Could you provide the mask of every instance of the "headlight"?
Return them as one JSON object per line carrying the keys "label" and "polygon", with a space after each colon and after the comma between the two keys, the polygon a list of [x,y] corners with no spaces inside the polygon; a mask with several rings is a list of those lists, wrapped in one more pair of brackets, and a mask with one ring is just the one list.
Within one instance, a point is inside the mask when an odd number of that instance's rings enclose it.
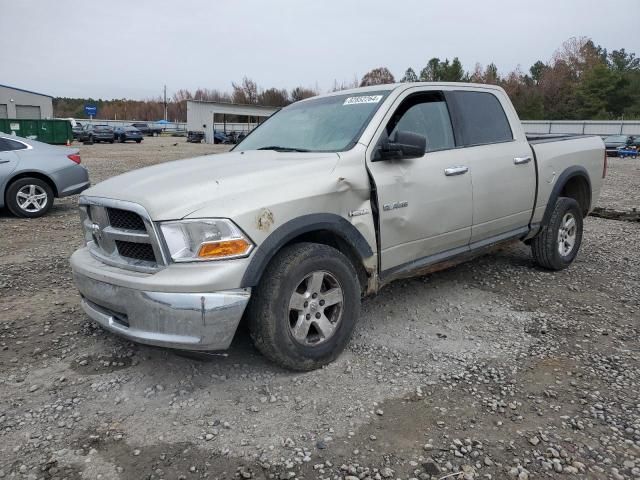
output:
{"label": "headlight", "polygon": [[202,220],[189,220],[161,223],[160,227],[172,259],[176,262],[213,260],[234,258],[246,256],[253,249],[253,244],[232,221],[224,219],[204,219]]}

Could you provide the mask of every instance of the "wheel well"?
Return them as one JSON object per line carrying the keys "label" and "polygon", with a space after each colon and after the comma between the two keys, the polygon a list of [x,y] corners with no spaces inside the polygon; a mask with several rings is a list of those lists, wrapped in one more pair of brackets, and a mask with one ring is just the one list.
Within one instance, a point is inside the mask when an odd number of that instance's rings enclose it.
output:
{"label": "wheel well", "polygon": [[368,281],[368,275],[361,258],[355,248],[347,241],[339,235],[332,231],[328,230],[314,230],[316,231],[307,232],[296,237],[287,242],[283,247],[297,243],[306,242],[322,244],[335,248],[345,255],[350,261],[356,270],[362,291],[365,292]]}
{"label": "wheel well", "polygon": [[571,198],[577,201],[585,218],[590,208],[591,200],[591,193],[589,184],[586,178],[581,175],[575,175],[567,180],[558,196]]}
{"label": "wheel well", "polygon": [[11,184],[20,179],[25,178],[37,178],[43,181],[48,184],[51,188],[53,192],[55,197],[58,197],[58,191],[56,186],[52,179],[46,175],[38,172],[21,172],[15,176],[10,179],[5,190],[5,194]]}

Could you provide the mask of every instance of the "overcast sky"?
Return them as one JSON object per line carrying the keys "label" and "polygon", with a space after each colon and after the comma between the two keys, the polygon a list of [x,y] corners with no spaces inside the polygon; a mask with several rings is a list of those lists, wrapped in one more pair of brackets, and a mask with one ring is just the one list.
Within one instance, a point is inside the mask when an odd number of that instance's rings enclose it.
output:
{"label": "overcast sky", "polygon": [[399,80],[409,65],[419,72],[430,57],[451,58],[458,55],[466,70],[472,70],[475,63],[496,63],[500,72],[510,71],[520,65],[525,72],[538,58],[546,62],[563,41],[573,36],[587,36],[608,49],[625,48],[640,54],[640,0],[530,0],[525,2],[510,0],[268,0],[225,1],[215,0],[104,0],[0,0],[0,83],[58,96],[108,98],[147,98],[161,94],[164,83],[170,93],[181,88],[193,89],[200,87],[228,90],[245,75],[255,80],[260,87],[291,88],[300,85],[328,91],[335,81],[350,81],[377,66],[387,66]]}

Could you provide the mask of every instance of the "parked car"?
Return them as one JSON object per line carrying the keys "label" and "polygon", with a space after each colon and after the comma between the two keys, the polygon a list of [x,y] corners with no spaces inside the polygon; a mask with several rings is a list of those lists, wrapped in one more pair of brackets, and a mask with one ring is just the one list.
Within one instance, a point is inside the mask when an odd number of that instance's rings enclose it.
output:
{"label": "parked car", "polygon": [[113,128],[107,125],[95,124],[85,124],[79,135],[78,140],[90,144],[104,142],[114,143],[115,138]]}
{"label": "parked car", "polygon": [[82,123],[75,121],[75,125],[72,126],[72,131],[73,139],[75,140],[79,140],[79,138],[83,129]]}
{"label": "parked car", "polygon": [[214,144],[229,144],[233,143],[229,137],[224,133],[219,131],[214,131]]}
{"label": "parked car", "polygon": [[246,137],[245,133],[241,131],[241,132],[236,131],[232,131],[226,134],[229,139],[230,143],[235,144],[239,143],[242,139]]}
{"label": "parked car", "polygon": [[203,131],[188,131],[187,136],[187,140],[185,140],[189,143],[200,143],[204,140],[205,136]]}
{"label": "parked car", "polygon": [[628,135],[613,135],[611,136],[605,137],[604,141],[607,155],[610,156],[618,156],[618,148],[623,147],[633,147],[640,148],[640,137],[636,137]]}
{"label": "parked car", "polygon": [[124,127],[116,127],[114,130],[115,139],[122,143],[123,143],[129,140],[134,141],[137,143],[141,143],[143,139],[141,132],[137,128],[129,126]]}
{"label": "parked car", "polygon": [[81,164],[81,158],[77,149],[51,145],[20,137],[0,134],[0,207],[6,206],[15,216],[34,218],[46,214],[51,208],[55,198],[60,198],[79,193],[89,187],[90,183],[87,170]]}
{"label": "parked car", "polygon": [[347,345],[359,315],[361,296],[373,294],[391,281],[441,269],[511,241],[530,245],[535,263],[549,270],[567,269],[577,256],[583,235],[583,219],[597,202],[606,170],[605,146],[599,137],[585,136],[528,139],[507,94],[498,86],[455,83],[412,83],[376,86],[338,92],[297,102],[275,113],[228,153],[159,164],[113,177],[91,188],[80,197],[79,204],[86,245],[70,257],[74,277],[86,313],[108,330],[138,342],[186,350],[207,351],[227,349],[243,315],[257,349],[280,366],[296,370],[310,370],[332,362]]}
{"label": "parked car", "polygon": [[148,123],[132,123],[131,126],[136,128],[140,131],[142,135],[149,136],[157,136],[162,133],[162,129],[150,126]]}

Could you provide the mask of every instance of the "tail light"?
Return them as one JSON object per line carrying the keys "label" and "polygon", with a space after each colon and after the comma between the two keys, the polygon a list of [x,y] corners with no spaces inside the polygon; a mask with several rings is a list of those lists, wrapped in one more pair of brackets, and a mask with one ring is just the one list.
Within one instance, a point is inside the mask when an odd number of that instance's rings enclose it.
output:
{"label": "tail light", "polygon": [[606,151],[605,150],[604,157],[603,167],[602,178],[604,179],[606,177],[608,165],[608,159]]}
{"label": "tail light", "polygon": [[81,162],[81,158],[79,154],[71,154],[67,156],[68,158],[77,164],[80,164]]}

